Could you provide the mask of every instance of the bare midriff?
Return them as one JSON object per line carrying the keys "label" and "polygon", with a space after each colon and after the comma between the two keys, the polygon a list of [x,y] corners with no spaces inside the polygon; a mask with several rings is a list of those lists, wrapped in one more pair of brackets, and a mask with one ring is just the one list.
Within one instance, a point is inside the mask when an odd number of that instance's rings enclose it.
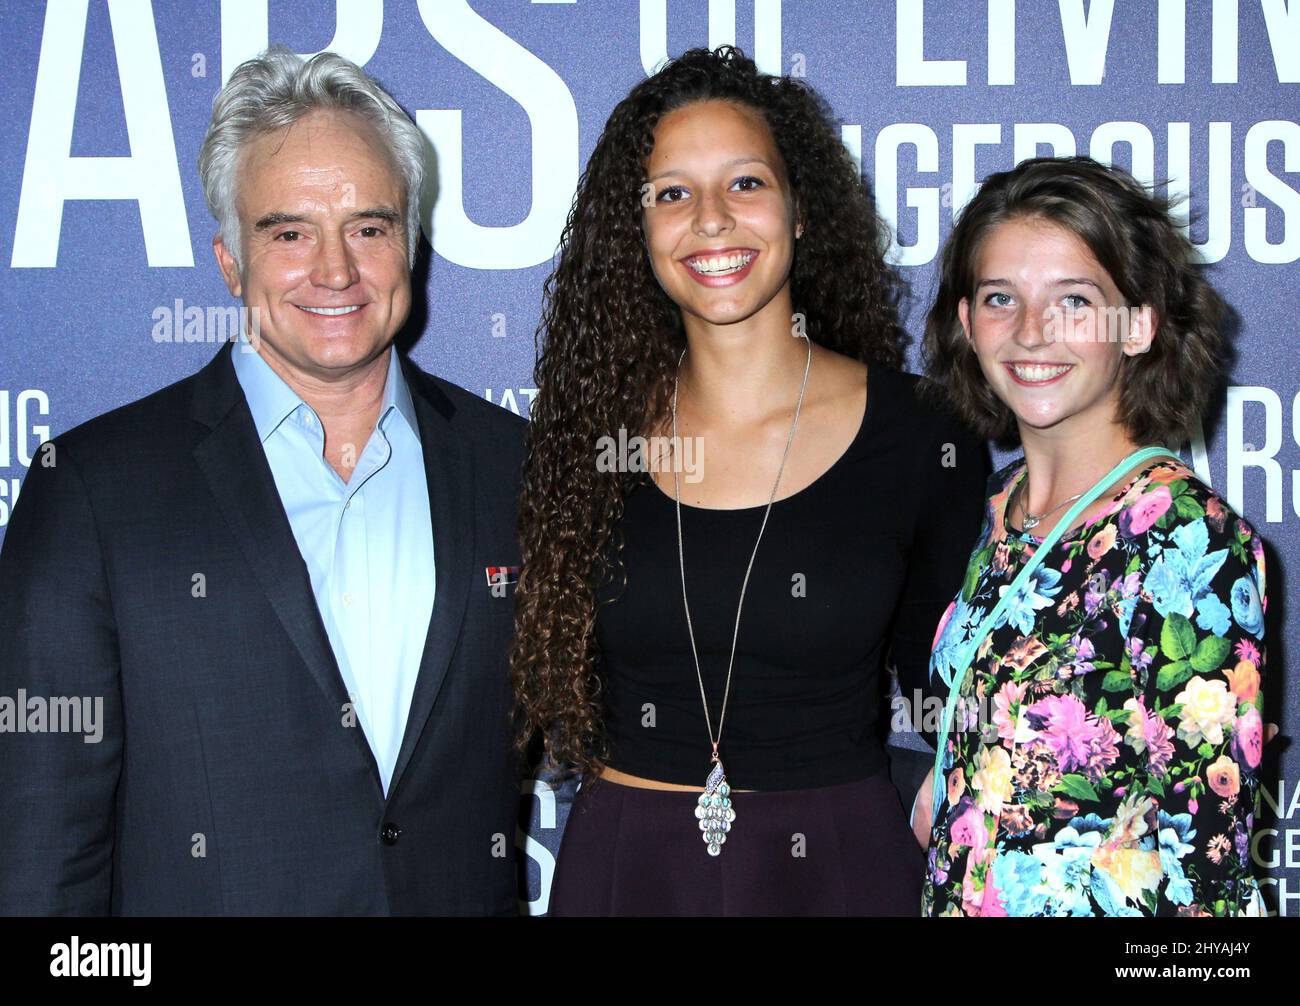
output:
{"label": "bare midriff", "polygon": [[[627,786],[650,789],[699,793],[703,791],[703,784],[695,786],[663,782],[622,772],[607,766],[602,769],[600,774],[602,778],[612,782]],[[752,792],[748,790],[735,790],[735,792]]]}

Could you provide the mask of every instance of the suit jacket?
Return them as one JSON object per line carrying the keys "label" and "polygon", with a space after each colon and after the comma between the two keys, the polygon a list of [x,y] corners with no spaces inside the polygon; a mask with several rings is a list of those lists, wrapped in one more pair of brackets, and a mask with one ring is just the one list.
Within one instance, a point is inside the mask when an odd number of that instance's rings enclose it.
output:
{"label": "suit jacket", "polygon": [[520,767],[511,752],[506,648],[513,626],[513,589],[490,591],[485,567],[520,564],[514,521],[526,424],[518,417],[402,360],[418,416],[434,527],[436,596],[408,721],[387,800],[362,728],[348,725],[347,696],[299,553],[226,345],[201,372],[55,438],[50,466],[34,460],[11,517],[0,564],[0,696],[102,698],[102,738],[95,744],[73,733],[0,733],[0,914],[514,914],[518,912],[515,843]]}

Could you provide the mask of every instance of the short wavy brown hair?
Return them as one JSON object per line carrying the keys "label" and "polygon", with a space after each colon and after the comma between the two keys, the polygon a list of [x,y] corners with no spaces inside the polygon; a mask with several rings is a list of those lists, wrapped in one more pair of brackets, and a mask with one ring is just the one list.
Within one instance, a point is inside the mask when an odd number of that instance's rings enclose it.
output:
{"label": "short wavy brown hair", "polygon": [[960,216],[941,254],[939,291],[928,314],[922,350],[927,392],[946,401],[972,428],[991,438],[1013,438],[1016,428],[1012,411],[994,394],[961,327],[957,308],[962,299],[975,297],[976,261],[983,240],[1000,224],[1017,219],[1042,219],[1059,225],[1079,237],[1110,276],[1129,306],[1150,305],[1157,319],[1151,349],[1121,361],[1119,419],[1135,442],[1178,446],[1196,427],[1223,373],[1225,345],[1220,328],[1226,310],[1224,302],[1204,276],[1193,247],[1170,212],[1175,203],[1148,190],[1123,168],[1104,165],[1086,156],[1027,159],[1012,170],[990,175]]}

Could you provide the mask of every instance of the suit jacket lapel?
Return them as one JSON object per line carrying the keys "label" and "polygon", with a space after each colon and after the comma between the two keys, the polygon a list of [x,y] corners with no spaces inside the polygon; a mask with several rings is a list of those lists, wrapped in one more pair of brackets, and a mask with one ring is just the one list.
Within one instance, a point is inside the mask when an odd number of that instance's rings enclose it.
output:
{"label": "suit jacket lapel", "polygon": [[[299,550],[230,358],[231,344],[227,344],[197,376],[191,416],[211,429],[200,439],[192,454],[218,502],[233,539],[243,553],[257,581],[319,687],[341,715],[344,704],[350,701],[315,601],[308,572]],[[362,729],[349,730],[370,766],[376,786],[383,792],[377,765]]]}
{"label": "suit jacket lapel", "polygon": [[474,570],[473,456],[452,424],[456,406],[406,358],[401,360],[417,415],[425,466],[434,544],[435,584],[434,604],[406,727],[388,794],[394,794],[434,707],[459,638]]}

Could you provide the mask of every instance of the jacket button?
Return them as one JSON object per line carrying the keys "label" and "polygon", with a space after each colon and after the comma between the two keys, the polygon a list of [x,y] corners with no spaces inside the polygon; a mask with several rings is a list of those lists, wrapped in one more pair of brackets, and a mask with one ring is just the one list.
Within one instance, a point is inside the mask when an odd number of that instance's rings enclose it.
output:
{"label": "jacket button", "polygon": [[382,825],[380,835],[381,841],[385,844],[391,846],[396,844],[401,833],[401,828],[396,824],[391,822],[387,822]]}

